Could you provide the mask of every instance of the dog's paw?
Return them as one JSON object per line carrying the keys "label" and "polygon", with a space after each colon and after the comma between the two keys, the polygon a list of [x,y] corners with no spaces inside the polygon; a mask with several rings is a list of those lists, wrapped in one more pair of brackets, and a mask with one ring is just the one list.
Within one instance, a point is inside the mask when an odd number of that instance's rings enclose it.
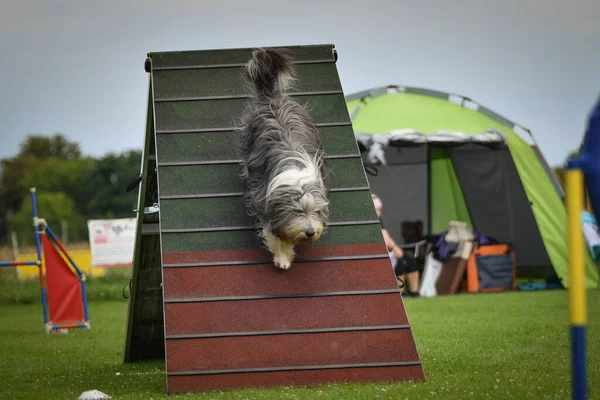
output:
{"label": "dog's paw", "polygon": [[282,269],[286,270],[290,268],[291,266],[292,260],[291,260],[287,257],[284,255],[278,255],[274,257],[274,265]]}

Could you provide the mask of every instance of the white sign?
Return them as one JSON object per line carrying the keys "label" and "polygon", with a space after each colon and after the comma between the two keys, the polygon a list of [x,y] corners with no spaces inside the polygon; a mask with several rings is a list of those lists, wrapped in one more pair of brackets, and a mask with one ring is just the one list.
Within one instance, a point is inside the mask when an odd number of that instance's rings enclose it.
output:
{"label": "white sign", "polygon": [[136,218],[127,218],[125,219],[95,220],[88,220],[88,226],[91,251],[91,260],[92,266],[128,266],[132,264],[134,250],[136,230]]}

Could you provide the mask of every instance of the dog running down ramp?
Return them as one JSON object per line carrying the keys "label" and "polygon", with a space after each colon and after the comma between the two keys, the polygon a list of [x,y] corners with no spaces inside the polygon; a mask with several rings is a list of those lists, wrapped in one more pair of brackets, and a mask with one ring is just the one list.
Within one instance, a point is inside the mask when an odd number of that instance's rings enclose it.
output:
{"label": "dog running down ramp", "polygon": [[[156,192],[159,214],[156,234],[159,238],[163,310],[155,310],[153,316],[164,311],[164,348],[168,393],[276,386],[308,386],[347,381],[360,382],[425,380],[410,326],[385,247],[336,68],[336,55],[333,45],[291,46],[298,78],[293,96],[308,104],[319,128],[333,173],[333,189],[330,197],[332,217],[327,233],[315,244],[301,246],[290,270],[277,269],[253,230],[242,201],[243,184],[236,152],[236,128],[250,94],[242,78],[243,67],[251,57],[252,49],[149,53],[146,66],[150,76],[149,123],[145,159],[157,163],[143,169],[140,212],[148,198],[152,169],[157,168]],[[139,303],[144,288],[136,284],[136,276],[143,276],[143,266],[135,263],[131,298]],[[127,348],[133,347],[135,326],[135,307],[130,304]],[[149,250],[137,241],[135,259],[150,259],[142,253]],[[138,230],[149,236],[148,223]]]}

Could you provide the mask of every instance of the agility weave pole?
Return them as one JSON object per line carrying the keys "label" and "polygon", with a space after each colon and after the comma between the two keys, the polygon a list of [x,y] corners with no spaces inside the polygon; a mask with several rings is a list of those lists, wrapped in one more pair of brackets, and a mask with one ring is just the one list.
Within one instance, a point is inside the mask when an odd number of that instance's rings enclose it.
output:
{"label": "agility weave pole", "polygon": [[572,399],[587,399],[586,339],[587,309],[586,290],[584,284],[584,252],[585,246],[580,217],[584,207],[584,188],[588,189],[593,211],[597,218],[600,217],[600,156],[600,98],[590,116],[587,130],[580,154],[577,158],[568,161],[566,171],[568,231],[569,291],[569,319],[571,327],[572,385]]}
{"label": "agility weave pole", "polygon": [[[34,233],[36,247],[37,261],[20,261],[0,262],[0,266],[8,267],[13,266],[37,266],[39,270],[40,285],[45,331],[49,333],[63,329],[82,328],[90,329],[87,299],[86,276],[78,267],[72,258],[44,219],[39,217],[37,212],[36,189],[30,188],[31,195]],[[73,271],[68,265],[72,265]]]}

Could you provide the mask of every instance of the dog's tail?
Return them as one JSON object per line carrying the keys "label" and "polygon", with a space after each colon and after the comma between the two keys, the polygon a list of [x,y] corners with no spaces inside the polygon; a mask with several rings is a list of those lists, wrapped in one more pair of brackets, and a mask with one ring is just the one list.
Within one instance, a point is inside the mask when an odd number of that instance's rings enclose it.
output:
{"label": "dog's tail", "polygon": [[252,59],[247,63],[247,74],[254,86],[258,96],[273,97],[279,95],[289,89],[295,78],[295,73],[293,64],[293,60],[289,51],[285,49],[261,49],[254,50]]}

